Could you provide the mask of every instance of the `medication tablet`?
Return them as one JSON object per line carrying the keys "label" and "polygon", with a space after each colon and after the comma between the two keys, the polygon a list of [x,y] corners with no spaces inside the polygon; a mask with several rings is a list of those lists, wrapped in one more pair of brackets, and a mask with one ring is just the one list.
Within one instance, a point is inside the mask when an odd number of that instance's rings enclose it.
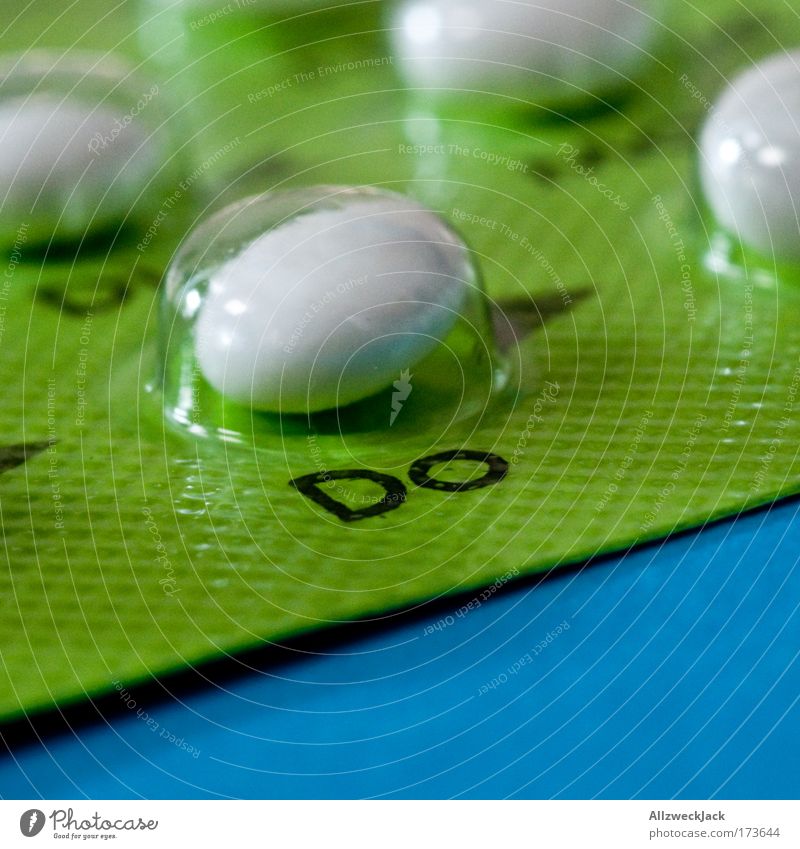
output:
{"label": "medication tablet", "polygon": [[151,138],[152,122],[147,114],[159,92],[157,86],[135,81],[125,64],[89,56],[67,59],[57,54],[31,53],[6,65],[0,74],[0,227],[4,239],[13,241],[17,232],[24,230],[26,239],[35,242],[78,240],[89,232],[118,225],[137,207],[166,157]]}
{"label": "medication tablet", "polygon": [[411,86],[432,89],[486,91],[526,101],[576,100],[624,86],[648,57],[648,49],[657,31],[657,13],[662,4],[659,0],[592,0],[452,0],[412,0],[401,6],[393,22],[394,51]]}
{"label": "medication tablet", "polygon": [[467,247],[453,230],[435,214],[414,201],[390,192],[332,187],[264,195],[241,202],[219,213],[189,239],[168,276],[168,292],[191,280],[180,296],[186,310],[197,310],[193,336],[196,359],[204,379],[227,399],[259,410],[284,413],[307,413],[341,407],[372,395],[410,371],[446,340],[478,285],[478,274]]}
{"label": "medication tablet", "polygon": [[779,260],[800,261],[800,73],[800,51],[773,56],[736,77],[719,99],[706,121],[700,137],[701,173],[704,192],[711,209],[722,226],[738,236],[743,243]]}

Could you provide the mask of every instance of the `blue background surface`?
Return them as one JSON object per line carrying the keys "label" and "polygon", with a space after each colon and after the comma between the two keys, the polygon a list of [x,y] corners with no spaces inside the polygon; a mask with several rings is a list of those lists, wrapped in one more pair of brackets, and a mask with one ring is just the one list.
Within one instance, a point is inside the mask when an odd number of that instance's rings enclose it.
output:
{"label": "blue background surface", "polygon": [[[797,798],[800,781],[800,664],[800,598],[798,501],[794,500],[581,568],[503,587],[462,616],[468,597],[420,614],[396,616],[354,638],[323,634],[308,643],[199,688],[147,697],[131,709],[117,705],[113,717],[15,748],[13,757],[0,761],[0,795],[7,798],[389,797],[652,798]],[[536,654],[532,650],[565,620],[571,625]]]}

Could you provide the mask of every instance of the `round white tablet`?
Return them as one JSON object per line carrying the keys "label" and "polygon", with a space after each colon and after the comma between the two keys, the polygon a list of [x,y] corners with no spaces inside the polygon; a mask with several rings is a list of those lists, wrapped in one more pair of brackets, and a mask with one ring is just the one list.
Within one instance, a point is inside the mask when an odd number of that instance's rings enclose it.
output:
{"label": "round white tablet", "polygon": [[743,243],[777,259],[794,261],[800,259],[800,51],[773,56],[735,78],[719,99],[706,121],[700,139],[702,185],[709,205],[721,224],[740,238]]}
{"label": "round white tablet", "polygon": [[662,4],[659,0],[463,0],[412,0],[401,5],[393,20],[394,51],[411,86],[430,89],[487,91],[525,100],[576,100],[624,86],[648,58]]}
{"label": "round white tablet", "polygon": [[229,399],[259,410],[286,413],[306,413],[341,407],[372,395],[410,371],[447,338],[479,284],[471,254],[457,234],[436,214],[410,199],[385,191],[331,187],[263,195],[240,203],[219,213],[190,238],[167,277],[168,294],[190,279],[190,286],[181,293],[185,310],[194,311],[194,342],[196,358],[205,381]]}
{"label": "round white tablet", "polygon": [[89,232],[121,223],[145,196],[152,177],[162,164],[164,153],[151,137],[154,122],[146,112],[154,110],[159,87],[135,80],[126,64],[90,56],[66,58],[58,54],[35,52],[15,60],[8,60],[0,73],[0,227],[4,239],[12,241],[20,231],[28,241],[74,240]]}

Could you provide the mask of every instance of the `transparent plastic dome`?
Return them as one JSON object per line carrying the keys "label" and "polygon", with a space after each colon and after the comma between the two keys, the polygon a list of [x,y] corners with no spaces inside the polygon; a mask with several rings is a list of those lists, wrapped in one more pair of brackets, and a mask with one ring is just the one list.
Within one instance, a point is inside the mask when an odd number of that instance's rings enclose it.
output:
{"label": "transparent plastic dome", "polygon": [[505,381],[503,365],[495,350],[489,311],[475,259],[460,237],[443,219],[414,200],[378,189],[325,186],[250,197],[217,213],[189,236],[169,268],[163,292],[161,320],[162,382],[165,415],[194,433],[232,439],[268,438],[269,434],[331,430],[412,432],[478,416]]}

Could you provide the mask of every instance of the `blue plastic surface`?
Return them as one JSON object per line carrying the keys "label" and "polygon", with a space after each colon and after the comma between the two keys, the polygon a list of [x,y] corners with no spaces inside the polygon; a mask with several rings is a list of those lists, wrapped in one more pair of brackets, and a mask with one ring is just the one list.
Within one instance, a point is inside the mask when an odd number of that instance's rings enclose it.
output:
{"label": "blue plastic surface", "polygon": [[[504,587],[463,613],[470,599],[461,599],[427,617],[405,618],[361,638],[335,645],[323,634],[315,643],[316,651],[183,697],[127,710],[108,725],[98,724],[21,748],[0,764],[0,795],[6,798],[389,797],[656,798],[797,798],[800,782],[800,664],[800,594],[798,501],[791,501],[575,571],[554,573],[540,582]],[[548,640],[563,621],[571,626]]]}

